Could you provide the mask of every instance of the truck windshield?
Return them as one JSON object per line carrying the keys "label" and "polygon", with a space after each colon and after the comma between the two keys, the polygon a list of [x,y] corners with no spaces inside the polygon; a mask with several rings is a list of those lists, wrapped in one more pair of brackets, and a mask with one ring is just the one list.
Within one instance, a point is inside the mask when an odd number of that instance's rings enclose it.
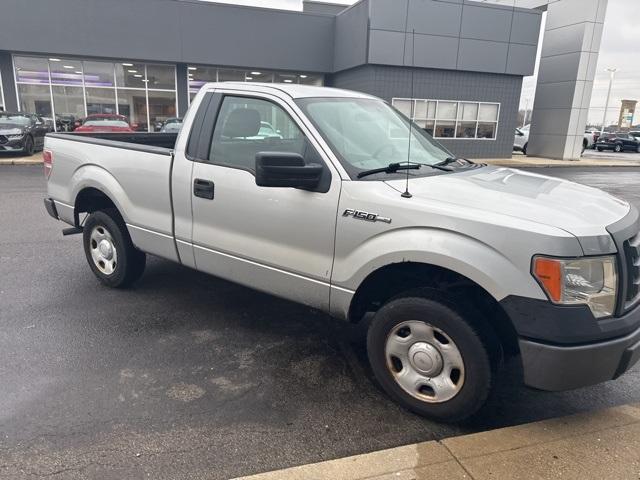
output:
{"label": "truck windshield", "polygon": [[[297,102],[338,156],[352,178],[357,179],[358,173],[369,170],[387,167],[390,163],[408,161],[422,164],[435,165],[445,162],[454,156],[416,124],[412,123],[394,108],[382,101],[374,99],[348,98],[306,98],[297,100]],[[431,173],[430,168],[412,171],[412,176]],[[411,124],[411,143],[409,147],[409,132]]]}

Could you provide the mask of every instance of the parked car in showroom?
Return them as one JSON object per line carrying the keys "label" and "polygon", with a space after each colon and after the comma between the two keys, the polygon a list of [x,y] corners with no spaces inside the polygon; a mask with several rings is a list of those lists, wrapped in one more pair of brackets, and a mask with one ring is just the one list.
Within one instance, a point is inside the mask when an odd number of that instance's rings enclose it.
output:
{"label": "parked car in showroom", "polygon": [[[150,133],[84,135],[56,133],[47,136],[43,159],[48,192],[44,204],[50,215],[71,225],[64,234],[82,234],[85,258],[94,274],[107,287],[126,288],[143,276],[147,253],[302,304],[368,328],[367,351],[374,376],[389,396],[411,411],[440,420],[457,421],[474,414],[485,403],[493,386],[503,379],[502,361],[517,356],[525,384],[545,391],[567,390],[618,378],[640,360],[640,214],[633,205],[593,188],[534,173],[476,163],[459,158],[384,101],[364,94],[322,87],[225,82],[204,85],[192,102],[179,135]],[[61,299],[74,294],[55,270]],[[280,137],[261,137],[262,122],[270,122]],[[96,298],[103,293],[90,289]]]}
{"label": "parked car in showroom", "polygon": [[640,140],[639,140],[627,133],[618,132],[616,133],[606,133],[597,141],[596,147],[598,151],[608,150],[612,150],[615,152],[631,151],[640,153]]}
{"label": "parked car in showroom", "polygon": [[118,132],[122,133],[134,131],[128,121],[127,117],[122,115],[110,114],[94,114],[86,117],[81,125],[75,129],[75,132],[84,133],[99,133]]}
{"label": "parked car in showroom", "polygon": [[47,124],[42,117],[34,114],[24,113],[18,113],[0,112],[0,152],[20,152],[30,156],[37,150],[41,150],[44,145],[44,138],[46,134],[53,131],[52,126]]}
{"label": "parked car in showroom", "polygon": [[165,122],[160,130],[161,133],[176,133],[180,131],[182,127],[183,123],[182,119],[178,118],[169,119]]}

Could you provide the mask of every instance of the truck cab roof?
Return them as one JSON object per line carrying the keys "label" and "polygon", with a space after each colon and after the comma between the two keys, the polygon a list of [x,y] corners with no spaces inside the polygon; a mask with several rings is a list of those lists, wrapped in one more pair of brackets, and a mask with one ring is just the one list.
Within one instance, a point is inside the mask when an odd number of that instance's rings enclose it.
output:
{"label": "truck cab roof", "polygon": [[329,98],[365,98],[376,99],[376,97],[357,92],[335,88],[327,87],[281,83],[240,82],[235,82],[215,82],[204,85],[204,89],[215,88],[226,88],[233,87],[234,89],[252,92],[274,93],[274,91],[285,94],[292,98],[320,98],[324,97]]}

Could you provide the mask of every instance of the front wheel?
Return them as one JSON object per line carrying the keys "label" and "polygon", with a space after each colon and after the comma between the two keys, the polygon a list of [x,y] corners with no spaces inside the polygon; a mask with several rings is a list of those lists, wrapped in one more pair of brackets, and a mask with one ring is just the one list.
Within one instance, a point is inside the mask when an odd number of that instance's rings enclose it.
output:
{"label": "front wheel", "polygon": [[92,271],[101,282],[109,287],[120,288],[126,288],[140,278],[144,271],[146,263],[146,255],[134,247],[125,224],[119,213],[113,209],[95,212],[90,214],[83,228],[83,241],[86,258]]}
{"label": "front wheel", "polygon": [[522,151],[524,156],[528,155],[527,154],[528,143],[526,143],[523,147]]}
{"label": "front wheel", "polygon": [[454,302],[438,292],[426,290],[408,294],[391,300],[376,313],[368,332],[367,344],[369,360],[376,378],[388,395],[404,407],[416,413],[436,420],[453,422],[463,420],[473,415],[484,405],[492,387],[491,349],[488,335],[484,335],[455,308]]}
{"label": "front wheel", "polygon": [[25,156],[30,156],[34,155],[35,150],[34,141],[32,137],[31,136],[27,136],[26,140],[25,138],[24,148],[23,148]]}

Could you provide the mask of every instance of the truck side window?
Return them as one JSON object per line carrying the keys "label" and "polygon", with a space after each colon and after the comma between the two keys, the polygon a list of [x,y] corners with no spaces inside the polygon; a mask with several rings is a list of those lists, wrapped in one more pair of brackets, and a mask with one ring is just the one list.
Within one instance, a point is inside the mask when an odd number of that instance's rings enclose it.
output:
{"label": "truck side window", "polygon": [[222,103],[214,131],[209,157],[210,162],[253,171],[255,170],[255,157],[258,152],[280,152],[297,153],[307,158],[312,158],[317,162],[318,155],[295,123],[283,109],[272,102],[254,98],[226,96]]}

